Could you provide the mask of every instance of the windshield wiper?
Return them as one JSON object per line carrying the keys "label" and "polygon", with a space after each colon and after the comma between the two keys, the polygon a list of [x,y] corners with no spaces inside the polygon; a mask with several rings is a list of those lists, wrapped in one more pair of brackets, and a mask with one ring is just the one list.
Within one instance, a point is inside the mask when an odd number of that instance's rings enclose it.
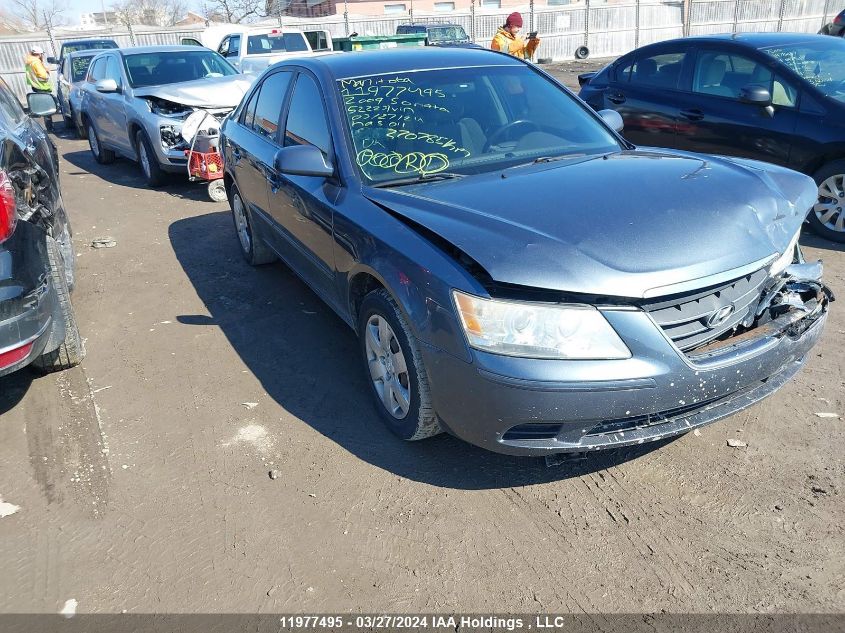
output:
{"label": "windshield wiper", "polygon": [[460,179],[466,177],[462,174],[447,172],[437,172],[439,173],[427,174],[411,177],[392,180],[371,185],[376,188],[386,188],[416,184],[441,180],[456,179]]}

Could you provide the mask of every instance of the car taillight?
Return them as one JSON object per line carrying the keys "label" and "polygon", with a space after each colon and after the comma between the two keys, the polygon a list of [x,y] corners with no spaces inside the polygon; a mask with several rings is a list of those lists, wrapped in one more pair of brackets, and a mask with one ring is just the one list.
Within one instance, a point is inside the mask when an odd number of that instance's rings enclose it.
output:
{"label": "car taillight", "polygon": [[6,368],[26,358],[30,353],[34,345],[35,344],[31,342],[19,347],[0,354],[0,369]]}
{"label": "car taillight", "polygon": [[843,11],[838,14],[834,20],[834,24],[839,25],[845,25],[845,11]]}
{"label": "car taillight", "polygon": [[11,236],[14,231],[17,217],[16,212],[15,192],[11,182],[8,176],[4,171],[0,171],[0,244]]}

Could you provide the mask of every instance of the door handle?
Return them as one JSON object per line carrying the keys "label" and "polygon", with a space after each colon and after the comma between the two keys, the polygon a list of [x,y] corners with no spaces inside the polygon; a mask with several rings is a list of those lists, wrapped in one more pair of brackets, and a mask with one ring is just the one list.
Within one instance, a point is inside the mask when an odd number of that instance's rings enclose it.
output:
{"label": "door handle", "polygon": [[616,92],[608,95],[608,100],[615,104],[622,104],[626,102],[626,97],[620,92]]}
{"label": "door handle", "polygon": [[699,121],[704,118],[704,114],[701,110],[695,109],[689,110],[684,110],[680,112],[680,116],[690,121]]}

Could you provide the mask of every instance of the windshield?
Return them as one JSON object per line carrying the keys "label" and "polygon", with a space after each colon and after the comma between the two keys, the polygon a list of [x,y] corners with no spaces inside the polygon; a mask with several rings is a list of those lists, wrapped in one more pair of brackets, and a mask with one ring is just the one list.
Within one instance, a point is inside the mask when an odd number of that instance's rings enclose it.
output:
{"label": "windshield", "polygon": [[84,80],[94,55],[84,55],[86,56],[73,57],[70,62],[71,68],[71,81],[75,83]]}
{"label": "windshield", "polygon": [[64,44],[62,47],[62,54],[65,55],[72,52],[83,50],[108,49],[114,49],[118,47],[115,42],[111,40],[87,40],[89,41],[78,42],[71,44]]}
{"label": "windshield", "polygon": [[818,89],[827,96],[845,102],[845,42],[841,38],[825,37],[815,41],[780,47],[768,47],[760,50],[779,61]]}
{"label": "windshield", "polygon": [[573,98],[556,85],[527,66],[476,67],[395,73],[339,80],[339,89],[345,105],[345,113],[351,133],[358,168],[366,180],[376,184],[416,176],[427,176],[443,172],[466,174],[479,174],[544,158],[562,158],[610,152],[621,148],[617,139]]}
{"label": "windshield", "polygon": [[129,84],[134,87],[142,87],[186,82],[209,77],[220,77],[238,74],[236,70],[217,53],[209,50],[187,50],[179,51],[131,54],[123,56]]}
{"label": "windshield", "polygon": [[247,55],[252,55],[291,52],[299,52],[308,51],[307,43],[302,33],[280,33],[278,34],[270,34],[250,35],[247,39]]}
{"label": "windshield", "polygon": [[465,41],[469,39],[463,27],[457,26],[449,26],[447,27],[430,27],[428,30],[428,37],[430,41]]}

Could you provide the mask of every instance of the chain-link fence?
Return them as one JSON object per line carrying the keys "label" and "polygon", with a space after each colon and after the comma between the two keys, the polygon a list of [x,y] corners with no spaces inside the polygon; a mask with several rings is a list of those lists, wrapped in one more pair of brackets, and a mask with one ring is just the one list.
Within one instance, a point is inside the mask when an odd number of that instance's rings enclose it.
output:
{"label": "chain-link fence", "polygon": [[[538,8],[531,4],[519,8],[543,40],[537,55],[540,59],[560,60],[571,59],[578,47],[587,46],[592,56],[616,56],[646,44],[684,36],[723,32],[771,31],[816,32],[827,22],[834,8],[832,0],[625,0],[615,3],[584,0],[570,5]],[[31,45],[38,44],[46,50],[58,52],[61,41],[86,37],[111,37],[121,46],[180,43],[182,37],[194,35],[203,29],[157,29],[150,27],[135,27],[86,33],[63,34],[52,38],[48,32],[0,38],[0,73],[21,97],[25,92],[23,63]],[[284,18],[284,25],[305,30],[326,30],[334,37],[341,37],[353,32],[363,35],[387,35],[395,33],[398,25],[409,22],[407,16],[377,18],[339,15],[312,19]],[[415,22],[446,21],[462,25],[474,41],[487,46],[495,32],[514,8],[495,10],[477,8],[473,2],[470,12],[458,12],[436,17],[415,16]]]}

